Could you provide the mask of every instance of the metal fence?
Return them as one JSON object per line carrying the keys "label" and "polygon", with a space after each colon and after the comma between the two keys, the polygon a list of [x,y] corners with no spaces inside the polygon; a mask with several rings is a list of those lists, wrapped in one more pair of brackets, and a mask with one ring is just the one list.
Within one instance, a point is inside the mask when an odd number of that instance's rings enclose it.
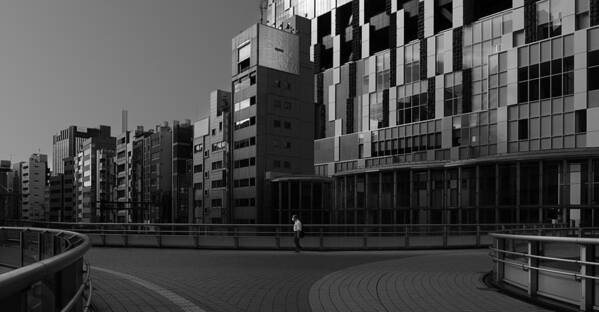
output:
{"label": "metal fence", "polygon": [[531,231],[512,231],[512,233],[504,233],[490,234],[494,241],[491,250],[491,257],[495,263],[493,271],[493,280],[497,286],[513,293],[522,295],[534,300],[543,301],[559,306],[560,310],[591,311],[599,310],[599,273],[597,269],[599,265],[599,229],[593,228],[564,228],[537,232]]}
{"label": "metal fence", "polygon": [[73,312],[87,311],[90,305],[92,290],[89,267],[84,265],[84,255],[90,247],[90,242],[87,236],[74,232],[54,229],[11,227],[0,227],[0,280],[0,311],[52,311]]}
{"label": "metal fence", "polygon": [[[94,246],[146,247],[233,249],[293,249],[292,225],[270,224],[159,224],[107,223],[40,223],[11,221],[17,225],[30,225],[72,230],[87,235]],[[338,225],[308,224],[303,227],[306,236],[302,239],[302,246],[309,250],[367,250],[441,248],[456,248],[490,246],[492,242],[489,233],[513,230],[533,230],[552,229],[561,226],[542,224],[470,224],[448,225],[430,224],[408,225]]]}

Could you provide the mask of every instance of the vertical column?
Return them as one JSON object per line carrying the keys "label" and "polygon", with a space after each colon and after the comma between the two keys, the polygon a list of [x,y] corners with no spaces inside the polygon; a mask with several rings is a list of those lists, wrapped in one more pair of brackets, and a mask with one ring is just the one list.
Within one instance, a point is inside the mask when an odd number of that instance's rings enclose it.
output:
{"label": "vertical column", "polygon": [[277,184],[278,190],[278,207],[279,213],[278,220],[278,224],[282,224],[283,219],[282,216],[283,209],[282,194],[282,182],[278,182]]}
{"label": "vertical column", "polygon": [[521,181],[520,177],[521,167],[521,162],[517,160],[516,165],[516,223],[520,223],[520,203]]}
{"label": "vertical column", "polygon": [[382,171],[379,171],[378,174],[378,212],[377,210],[378,217],[378,221],[375,223],[381,224],[382,222],[382,208],[383,210],[382,203],[382,192],[383,186],[382,175]]}
{"label": "vertical column", "polygon": [[462,215],[462,209],[463,211],[462,202],[462,192],[461,188],[462,178],[462,171],[463,167],[459,166],[461,167],[458,167],[458,171],[457,190],[457,200],[458,218],[458,222],[459,224],[463,224]]}
{"label": "vertical column", "polygon": [[[562,160],[562,174],[559,189],[560,199],[560,203],[562,218],[563,222],[569,226],[569,221],[568,210],[566,209],[566,205],[569,204],[569,194],[566,192],[565,187],[567,185],[569,177],[568,172],[568,164],[567,160]],[[566,203],[566,198],[568,198],[568,203]]]}
{"label": "vertical column", "polygon": [[496,162],[495,167],[495,214],[495,223],[499,223],[499,213],[498,209],[499,197],[499,166]]}
{"label": "vertical column", "polygon": [[432,191],[431,182],[431,169],[427,169],[427,173],[426,190],[427,191],[426,196],[427,200],[426,205],[426,210],[427,214],[426,215],[427,219],[426,223],[430,224],[431,222],[431,195]]}
{"label": "vertical column", "polygon": [[482,223],[480,221],[480,185],[479,181],[480,177],[480,166],[476,164],[475,175],[475,195],[476,223],[478,224]]}
{"label": "vertical column", "polygon": [[368,224],[369,218],[370,213],[368,207],[368,189],[369,183],[368,185],[369,180],[368,176],[370,176],[366,173],[362,173],[364,176],[364,215],[365,221],[364,219],[364,224]]}
{"label": "vertical column", "polygon": [[531,269],[534,267],[538,267],[539,262],[538,258],[531,257],[539,254],[539,247],[540,243],[537,241],[528,241],[528,267],[529,265],[528,273],[528,294],[531,298],[536,296],[538,288],[538,269]]}
{"label": "vertical column", "polygon": [[[342,216],[341,220],[344,220],[340,223],[347,223],[348,207],[347,201],[347,197],[346,195],[346,199],[344,202],[344,208],[342,212]],[[348,186],[348,178],[347,174],[344,178],[345,191],[347,194]]]}
{"label": "vertical column", "polygon": [[585,262],[595,262],[595,254],[594,245],[580,245],[580,259],[582,263],[580,268],[581,282],[581,299],[579,307],[581,311],[592,311],[594,303],[594,279],[583,277],[586,276],[595,276],[595,266],[585,264]]}
{"label": "vertical column", "polygon": [[[298,211],[297,213],[300,218],[300,220],[302,219],[306,219],[305,214],[306,216],[306,212],[303,205],[302,198],[302,181],[298,181],[298,204]],[[303,212],[303,215],[300,216],[300,212]]]}
{"label": "vertical column", "polygon": [[309,196],[310,203],[308,207],[309,207],[310,213],[310,219],[313,224],[315,220],[315,215],[319,215],[320,216],[318,219],[318,223],[322,223],[323,220],[322,215],[322,203],[319,211],[314,211],[315,204],[314,203],[314,181],[310,181],[310,198]]}
{"label": "vertical column", "polygon": [[[593,203],[593,161],[590,157],[587,161],[587,203],[586,205],[590,208],[592,203]],[[591,222],[589,223],[591,226],[595,226],[595,209],[589,209],[591,213]],[[582,216],[582,211],[581,213],[581,218]]]}
{"label": "vertical column", "polygon": [[410,201],[409,202],[409,219],[407,223],[412,224],[414,224],[413,219],[413,210],[415,209],[414,204],[414,196],[413,194],[414,190],[414,186],[413,169],[409,169],[409,193],[410,191],[409,197]]}
{"label": "vertical column", "polygon": [[397,223],[398,202],[397,197],[397,184],[398,186],[397,177],[397,170],[394,170],[393,173],[393,196],[392,200],[393,212],[393,223]]}
{"label": "vertical column", "polygon": [[538,221],[539,223],[543,223],[544,218],[543,213],[543,205],[544,207],[543,200],[543,172],[544,168],[543,167],[544,163],[542,159],[539,162],[539,182],[538,180],[539,185],[538,190],[539,188],[539,200],[538,198],[539,206],[539,217]]}

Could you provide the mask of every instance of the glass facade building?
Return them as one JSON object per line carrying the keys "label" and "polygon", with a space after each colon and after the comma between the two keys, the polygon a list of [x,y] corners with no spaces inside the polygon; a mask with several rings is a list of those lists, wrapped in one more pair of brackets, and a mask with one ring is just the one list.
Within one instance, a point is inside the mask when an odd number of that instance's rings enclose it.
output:
{"label": "glass facade building", "polygon": [[333,179],[334,198],[329,216],[332,223],[385,223],[454,224],[537,222],[570,222],[583,225],[599,224],[599,214],[595,212],[599,204],[599,17],[599,2],[589,0],[452,0],[339,0],[313,1],[269,0],[266,6],[267,23],[279,27],[291,15],[300,12],[311,21],[311,59],[314,63],[315,140],[314,145],[315,173]]}

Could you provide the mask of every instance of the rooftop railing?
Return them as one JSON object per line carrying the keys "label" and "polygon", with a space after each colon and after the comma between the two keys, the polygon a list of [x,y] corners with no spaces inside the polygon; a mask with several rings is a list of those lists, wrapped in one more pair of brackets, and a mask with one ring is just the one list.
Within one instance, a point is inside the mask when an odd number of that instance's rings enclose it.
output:
{"label": "rooftop railing", "polygon": [[502,233],[490,234],[494,241],[491,250],[491,257],[495,264],[492,274],[493,282],[500,288],[519,296],[557,306],[559,310],[588,311],[594,311],[599,310],[599,262],[599,229],[593,228],[564,228],[541,231],[511,231],[511,233]]}
{"label": "rooftop railing", "polygon": [[[88,235],[93,246],[150,247],[232,249],[294,249],[292,224],[150,224],[128,223],[46,223],[18,222],[12,221],[17,225],[39,226],[76,231]],[[310,250],[365,250],[443,248],[456,248],[489,246],[493,242],[488,233],[507,231],[515,229],[524,230],[554,229],[561,225],[535,224],[466,224],[444,225],[435,224],[401,225],[346,225],[305,224],[303,228],[305,235],[301,243],[304,248]]]}
{"label": "rooftop railing", "polygon": [[90,305],[92,289],[88,266],[84,266],[84,255],[90,247],[90,242],[88,236],[73,232],[55,229],[10,227],[0,227],[0,311],[49,311],[76,312],[87,311]]}

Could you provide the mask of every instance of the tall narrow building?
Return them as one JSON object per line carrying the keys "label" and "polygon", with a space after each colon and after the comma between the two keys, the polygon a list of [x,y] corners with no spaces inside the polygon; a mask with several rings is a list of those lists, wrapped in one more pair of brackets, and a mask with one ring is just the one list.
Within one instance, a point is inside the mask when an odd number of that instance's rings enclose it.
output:
{"label": "tall narrow building", "polygon": [[49,212],[46,196],[49,174],[47,159],[47,155],[41,154],[32,154],[26,162],[21,162],[19,166],[21,203],[20,210],[20,217],[23,220],[38,221],[44,221],[47,219]]}
{"label": "tall narrow building", "polygon": [[[230,194],[229,189],[231,185],[231,173],[230,162],[232,146],[230,145],[231,129],[230,124],[231,93],[221,90],[217,90],[210,93],[210,115],[194,123],[193,172],[194,212],[193,221],[199,223],[229,223],[231,215]],[[255,145],[255,139],[239,140],[236,146],[240,148]]]}
{"label": "tall narrow building", "polygon": [[[309,20],[298,16],[288,18],[285,23],[274,27],[263,24],[255,24],[232,39],[232,101],[231,118],[232,122],[230,167],[232,172],[230,184],[231,223],[269,223],[274,217],[269,189],[268,177],[276,175],[313,173],[314,101],[313,65],[310,59],[310,46],[311,28]],[[244,144],[252,141],[256,144]]]}
{"label": "tall narrow building", "polygon": [[84,141],[76,158],[76,168],[75,173],[76,181],[76,218],[77,222],[116,222],[114,221],[126,222],[123,216],[118,216],[110,204],[106,206],[106,202],[111,203],[112,199],[110,195],[114,186],[114,176],[109,174],[114,171],[111,168],[115,153],[116,145],[116,138],[109,136],[107,137],[93,137]]}

